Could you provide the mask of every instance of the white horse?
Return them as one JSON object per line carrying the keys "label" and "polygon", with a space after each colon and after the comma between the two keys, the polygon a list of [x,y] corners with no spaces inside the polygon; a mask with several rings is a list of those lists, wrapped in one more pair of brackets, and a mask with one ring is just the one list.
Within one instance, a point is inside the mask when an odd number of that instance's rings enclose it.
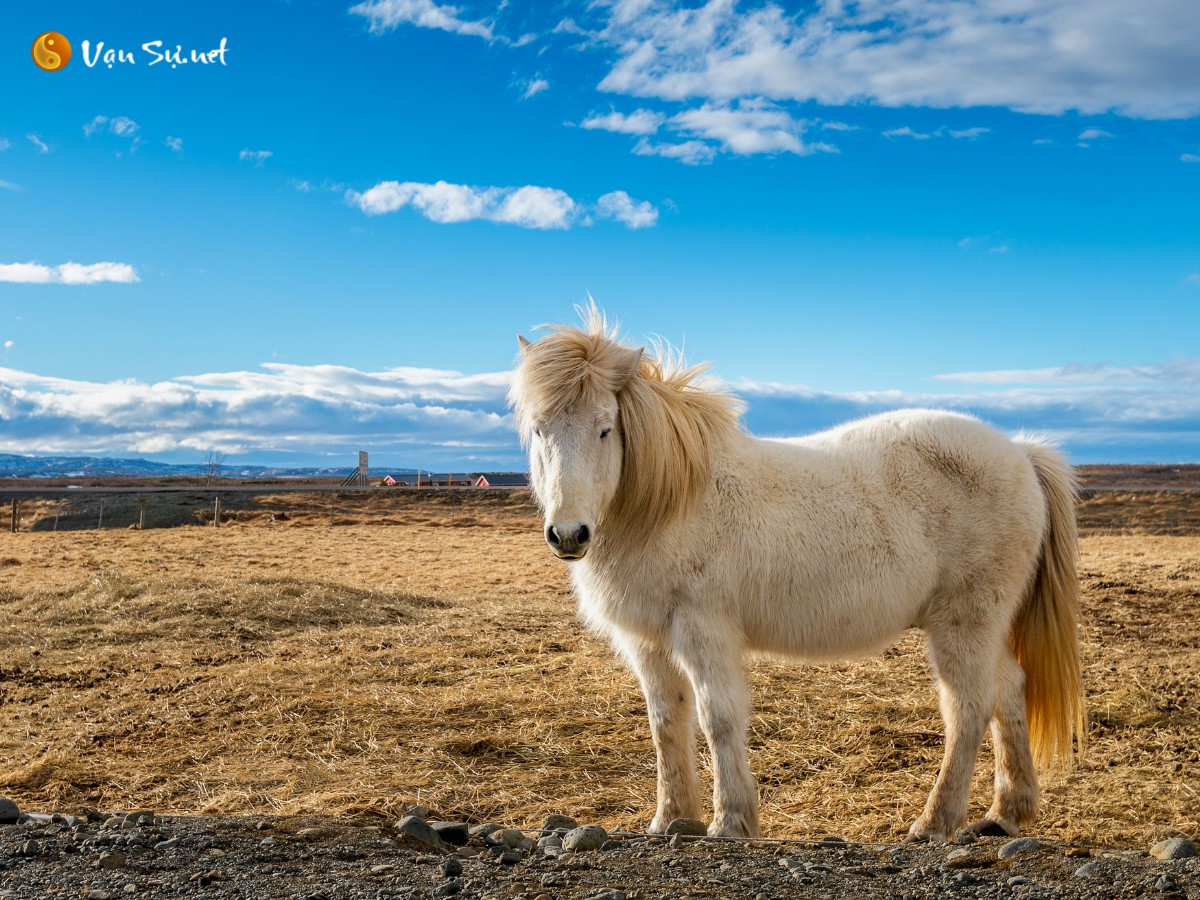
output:
{"label": "white horse", "polygon": [[699,373],[660,348],[655,358],[622,344],[594,305],[584,311],[585,329],[559,326],[534,344],[519,336],[521,354],[510,395],[522,440],[529,450],[532,488],[545,516],[545,538],[555,556],[571,562],[571,577],[582,614],[632,666],[644,691],[658,763],[657,808],[649,830],[660,833],[676,818],[700,818],[700,792],[694,761],[696,711],[712,755],[714,783],[711,835],[756,836],[759,832],[757,790],[747,760],[748,691],[741,659],[746,650],[823,660],[880,651],[910,627],[924,631],[948,736],[943,763],[924,810],[909,829],[909,840],[946,840],[965,822],[970,782],[985,727],[991,722],[996,761],[994,803],[973,829],[978,833],[1016,835],[1035,818],[1039,794],[1034,764],[1072,758],[1074,741],[1082,752],[1086,729],[1078,651],[1074,472],[1049,445],[1032,439],[1010,439],[970,416],[931,410],[900,410],[788,442],[755,439],[738,427],[739,402],[696,382]]}

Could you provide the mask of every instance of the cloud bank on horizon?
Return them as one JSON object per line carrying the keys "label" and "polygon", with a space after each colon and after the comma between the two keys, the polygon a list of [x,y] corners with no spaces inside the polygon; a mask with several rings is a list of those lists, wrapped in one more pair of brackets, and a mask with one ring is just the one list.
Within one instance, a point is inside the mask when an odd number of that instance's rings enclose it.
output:
{"label": "cloud bank on horizon", "polygon": [[[243,459],[317,464],[367,448],[385,465],[431,468],[524,468],[525,462],[506,403],[510,372],[468,374],[452,371],[401,367],[369,373],[345,366],[265,363],[260,370],[199,374],[151,384],[131,379],[107,383],[69,381],[0,367],[0,417],[8,426],[0,437],[0,452],[123,456],[154,455],[186,461],[210,449]],[[937,378],[970,386],[956,391],[918,393],[898,391],[830,392],[801,385],[741,380],[719,383],[748,402],[744,420],[749,432],[766,437],[798,436],[877,412],[912,406],[930,406],[970,412],[1006,430],[1040,433],[1058,441],[1080,462],[1180,462],[1200,441],[1200,357],[1135,368],[1107,366],[948,374]]]}

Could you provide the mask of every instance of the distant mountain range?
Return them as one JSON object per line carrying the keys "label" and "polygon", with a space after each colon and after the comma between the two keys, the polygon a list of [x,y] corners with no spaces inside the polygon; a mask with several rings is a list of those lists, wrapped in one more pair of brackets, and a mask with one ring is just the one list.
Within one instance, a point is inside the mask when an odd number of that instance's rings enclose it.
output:
{"label": "distant mountain range", "polygon": [[[0,454],[0,478],[141,477],[204,477],[207,471],[205,464],[165,464],[146,460],[99,457],[31,456]],[[221,478],[234,479],[285,478],[289,477],[324,478],[345,476],[353,466],[297,468],[223,464],[218,472]],[[392,474],[410,474],[416,470],[388,468],[382,471]]]}

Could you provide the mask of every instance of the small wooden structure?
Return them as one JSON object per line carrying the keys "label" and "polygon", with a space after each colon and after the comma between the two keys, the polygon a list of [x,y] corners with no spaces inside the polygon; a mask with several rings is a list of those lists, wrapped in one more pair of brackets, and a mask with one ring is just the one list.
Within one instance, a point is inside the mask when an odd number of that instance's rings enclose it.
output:
{"label": "small wooden structure", "polygon": [[368,463],[368,451],[359,451],[358,456],[358,466],[347,475],[339,486],[346,487],[356,486],[359,487],[367,487],[369,470]]}

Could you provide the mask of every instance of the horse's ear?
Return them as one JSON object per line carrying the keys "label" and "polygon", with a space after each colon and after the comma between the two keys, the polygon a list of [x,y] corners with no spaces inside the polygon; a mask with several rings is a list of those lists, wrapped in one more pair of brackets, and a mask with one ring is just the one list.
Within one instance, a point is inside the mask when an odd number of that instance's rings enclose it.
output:
{"label": "horse's ear", "polygon": [[522,335],[518,333],[517,337],[519,348],[522,355],[526,354],[533,343],[529,341]]}
{"label": "horse's ear", "polygon": [[622,387],[634,378],[638,372],[645,348],[638,347],[626,350],[621,363]]}

